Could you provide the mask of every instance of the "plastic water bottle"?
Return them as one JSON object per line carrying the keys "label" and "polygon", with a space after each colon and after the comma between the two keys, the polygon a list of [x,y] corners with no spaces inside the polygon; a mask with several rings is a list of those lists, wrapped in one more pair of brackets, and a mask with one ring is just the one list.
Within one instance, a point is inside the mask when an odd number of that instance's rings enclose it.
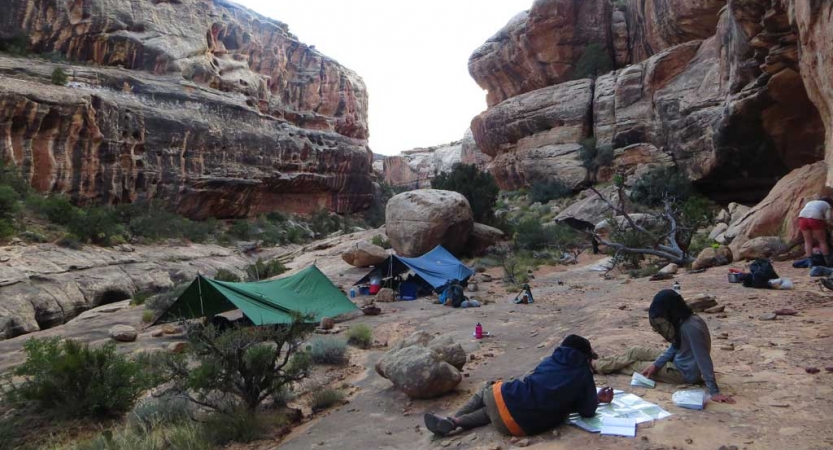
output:
{"label": "plastic water bottle", "polygon": [[675,281],[672,288],[675,292],[679,293],[681,290],[681,288],[679,282]]}
{"label": "plastic water bottle", "polygon": [[350,292],[350,296],[351,298],[355,298],[356,297],[356,293],[355,288],[351,288]]}
{"label": "plastic water bottle", "polygon": [[483,335],[483,331],[482,326],[480,323],[477,323],[475,327],[475,338],[478,339],[482,339]]}

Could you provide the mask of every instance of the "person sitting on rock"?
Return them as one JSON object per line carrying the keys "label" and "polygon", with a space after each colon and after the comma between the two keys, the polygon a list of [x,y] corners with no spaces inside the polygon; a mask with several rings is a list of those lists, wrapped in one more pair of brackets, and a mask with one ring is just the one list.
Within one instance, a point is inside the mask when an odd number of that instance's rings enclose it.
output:
{"label": "person sitting on rock", "polygon": [[833,199],[828,198],[824,198],[819,200],[814,200],[807,202],[799,214],[798,224],[804,241],[805,253],[805,257],[810,261],[813,255],[813,240],[817,241],[821,252],[824,257],[826,267],[833,267],[833,255],[831,255],[828,243],[827,228],[827,224],[833,220]]}
{"label": "person sitting on rock", "polygon": [[716,382],[710,353],[711,343],[710,334],[705,321],[693,312],[678,292],[667,288],[656,294],[649,308],[649,320],[652,328],[671,344],[665,352],[641,347],[632,347],[622,356],[602,358],[594,362],[594,370],[600,374],[640,372],[645,377],[672,384],[697,384],[704,381],[714,401],[724,403],[734,403],[734,399],[729,396],[722,395]]}
{"label": "person sitting on rock", "polygon": [[424,414],[425,426],[435,435],[445,436],[458,428],[469,429],[493,424],[497,430],[506,435],[519,436],[532,435],[552,428],[565,421],[569,414],[577,412],[583,417],[593,417],[599,402],[609,403],[613,397],[612,388],[604,388],[597,394],[590,363],[597,356],[592,350],[589,340],[576,335],[570,335],[556,348],[551,357],[545,359],[526,378],[504,382],[489,383],[476,394],[457,412],[451,417],[443,417],[432,414]]}

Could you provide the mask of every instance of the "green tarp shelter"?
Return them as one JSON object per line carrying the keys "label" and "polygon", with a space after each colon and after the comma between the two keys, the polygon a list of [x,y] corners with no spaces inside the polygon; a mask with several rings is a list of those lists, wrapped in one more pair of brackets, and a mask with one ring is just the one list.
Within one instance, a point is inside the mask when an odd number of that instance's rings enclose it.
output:
{"label": "green tarp shelter", "polygon": [[308,323],[317,323],[324,317],[333,317],[359,309],[314,265],[283,279],[254,282],[226,282],[209,279],[199,275],[167,311],[156,320],[155,324],[215,315],[238,309],[256,325],[287,324],[291,323],[296,315],[309,316]]}

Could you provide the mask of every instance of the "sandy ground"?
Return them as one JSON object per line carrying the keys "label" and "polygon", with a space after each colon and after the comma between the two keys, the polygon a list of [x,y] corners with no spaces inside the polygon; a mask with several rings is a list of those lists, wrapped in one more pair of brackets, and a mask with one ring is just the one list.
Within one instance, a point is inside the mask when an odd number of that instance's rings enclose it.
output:
{"label": "sandy ground", "polygon": [[[362,316],[345,324],[362,323],[373,325],[378,346],[370,351],[354,350],[350,368],[330,378],[352,392],[349,403],[308,420],[281,442],[263,442],[243,448],[320,449],[507,449],[525,445],[538,449],[716,449],[733,445],[740,449],[833,449],[833,374],[824,370],[833,365],[833,294],[821,290],[804,269],[792,269],[788,263],[776,263],[776,272],[795,281],[795,291],[755,290],[726,282],[726,267],[711,269],[702,274],[677,274],[684,296],[707,292],[727,308],[723,315],[703,314],[713,337],[712,354],[722,392],[736,396],[737,405],[709,404],[703,412],[674,407],[670,395],[680,387],[660,384],[654,389],[630,388],[628,375],[598,376],[597,386],[608,385],[638,394],[672,412],[672,417],[639,426],[636,439],[600,436],[567,426],[520,441],[507,438],[486,427],[438,439],[425,430],[421,417],[424,412],[450,413],[487,380],[506,379],[526,373],[551,352],[564,336],[572,332],[588,337],[602,356],[621,352],[633,344],[665,348],[664,341],[649,328],[646,309],[656,291],[672,286],[673,281],[627,280],[624,276],[607,279],[593,269],[596,260],[583,259],[578,266],[540,269],[531,284],[537,302],[531,305],[516,305],[511,302],[515,292],[506,292],[498,282],[481,283],[477,297],[495,302],[476,309],[455,310],[431,303],[430,299],[381,305],[384,314],[373,317]],[[384,346],[419,329],[438,334],[451,334],[475,359],[464,367],[464,379],[454,393],[429,401],[412,401],[373,371],[373,365],[385,350]],[[106,339],[106,330],[115,323],[138,323],[141,313],[136,307],[82,323],[48,330],[36,335],[63,335],[92,341]],[[336,252],[309,255],[336,281],[351,279],[364,272],[355,268],[345,272],[333,259]],[[0,370],[18,361],[25,336],[0,343]],[[155,339],[144,333],[136,344],[123,344],[126,351],[164,346],[173,338]],[[794,308],[799,314],[761,321],[758,316],[782,308]],[[477,321],[494,336],[477,342],[471,335]],[[817,375],[804,372],[807,366],[822,369]],[[721,332],[729,333],[726,340],[716,339]],[[719,349],[730,342],[734,351]]]}

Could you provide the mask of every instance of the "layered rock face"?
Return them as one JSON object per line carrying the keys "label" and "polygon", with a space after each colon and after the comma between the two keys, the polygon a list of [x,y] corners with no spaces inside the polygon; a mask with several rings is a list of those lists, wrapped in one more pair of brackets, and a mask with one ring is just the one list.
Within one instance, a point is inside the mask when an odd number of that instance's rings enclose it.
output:
{"label": "layered rock face", "polygon": [[[564,26],[577,30],[550,32],[538,47],[561,48],[569,42],[563,36],[597,31],[598,23],[609,27],[612,45],[608,48],[618,67],[627,66],[590,80],[568,81],[570,70],[560,72],[567,76],[546,78],[551,83],[544,88],[541,73],[516,62],[524,47],[503,51],[505,64],[513,69],[511,80],[530,79],[538,90],[521,90],[520,83],[494,77],[489,84],[473,70],[475,81],[489,90],[490,108],[472,120],[473,137],[485,153],[497,155],[488,167],[506,190],[530,183],[530,177],[519,177],[519,161],[530,160],[528,140],[535,140],[535,148],[572,145],[577,148],[580,140],[593,135],[599,145],[617,149],[636,144],[652,145],[667,156],[711,197],[720,201],[758,201],[786,172],[824,158],[825,123],[830,124],[830,95],[829,38],[829,5],[804,1],[799,8],[784,0],[729,1],[728,7],[716,0],[684,2],[680,0],[628,0],[623,10],[598,12],[608,21],[582,18]],[[551,112],[584,103],[584,97],[576,93],[555,98],[546,107],[537,100],[542,93],[573,89],[582,82],[593,97],[586,108],[588,130],[568,137],[566,131],[575,131],[574,123]],[[579,179],[577,154],[549,152],[556,164],[526,164],[539,170],[535,177]],[[505,29],[472,56],[471,63],[482,60],[485,47],[495,47],[499,36],[512,36],[515,29],[531,35],[543,23],[534,21],[532,12],[515,18]],[[556,2],[535,2],[538,8],[548,5],[551,14],[573,3],[567,0]]]}
{"label": "layered rock face", "polygon": [[383,168],[384,180],[391,186],[410,189],[430,188],[430,180],[438,173],[450,171],[454,164],[461,163],[462,141],[456,141],[448,144],[425,148],[418,148],[402,152],[400,155],[386,157],[383,161]]}
{"label": "layered rock face", "polygon": [[306,212],[323,207],[344,213],[366,207],[372,197],[371,155],[367,147],[367,94],[362,80],[354,73],[297,40],[285,25],[223,0],[185,0],[174,2],[133,2],[126,0],[80,0],[69,4],[37,0],[12,0],[0,6],[0,38],[26,34],[33,53],[55,53],[85,66],[60,64],[71,80],[67,87],[46,85],[55,65],[35,60],[0,58],[0,112],[0,153],[20,167],[38,191],[66,193],[79,203],[99,202],[116,203],[159,197],[190,217],[238,217],[271,210]]}

